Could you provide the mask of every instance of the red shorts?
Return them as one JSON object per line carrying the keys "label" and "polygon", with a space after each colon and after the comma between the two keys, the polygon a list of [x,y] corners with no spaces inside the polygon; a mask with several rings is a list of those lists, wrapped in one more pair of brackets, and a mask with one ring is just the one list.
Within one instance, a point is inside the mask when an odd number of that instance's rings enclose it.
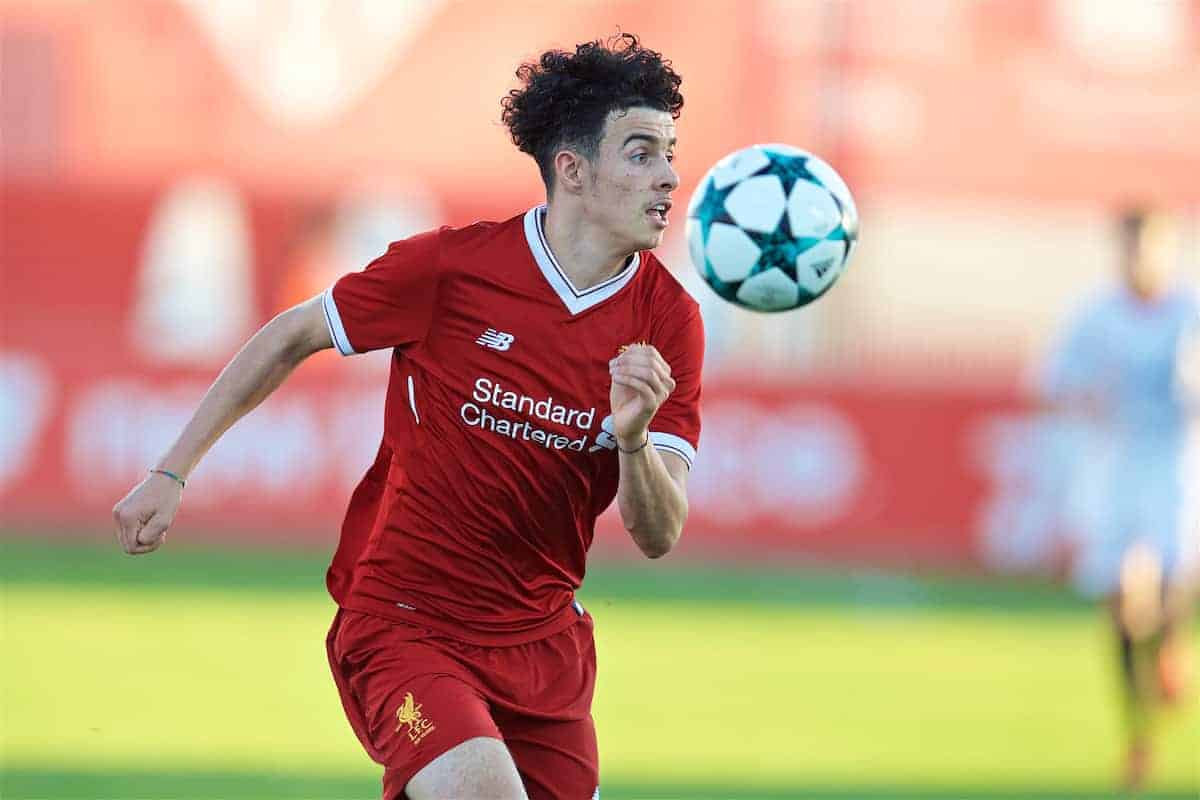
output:
{"label": "red shorts", "polygon": [[470,645],[425,628],[395,622],[343,608],[336,615],[326,641],[331,668],[350,724],[371,758],[384,766],[383,800],[402,800],[407,782],[433,759],[470,738],[489,737],[503,740],[513,758],[531,800],[590,800],[598,787],[598,755],[594,724],[590,714],[596,669],[592,619],[586,613],[569,628],[541,640],[513,646],[493,647]]}

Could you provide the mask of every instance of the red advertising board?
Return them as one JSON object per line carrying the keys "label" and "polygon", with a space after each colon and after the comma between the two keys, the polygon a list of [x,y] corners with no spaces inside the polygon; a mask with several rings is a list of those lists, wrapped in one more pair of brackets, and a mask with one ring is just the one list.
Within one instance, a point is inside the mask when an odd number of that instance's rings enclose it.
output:
{"label": "red advertising board", "polygon": [[[982,557],[976,543],[980,515],[1006,487],[983,445],[990,426],[1018,409],[1014,400],[989,393],[929,389],[823,388],[785,383],[714,382],[707,384],[701,452],[690,482],[691,509],[684,553],[706,557],[820,556],[855,562],[978,563]],[[108,510],[144,473],[182,427],[211,378],[211,372],[141,369],[115,361],[82,369],[44,353],[8,349],[4,354],[3,392],[12,430],[6,437],[0,499],[7,525],[35,523],[96,529],[108,526]],[[331,541],[350,492],[371,459],[380,437],[385,369],[380,359],[362,372],[321,356],[227,434],[191,477],[180,524],[216,536],[250,536],[276,540]],[[609,519],[597,546],[616,552],[624,551],[615,519]]]}

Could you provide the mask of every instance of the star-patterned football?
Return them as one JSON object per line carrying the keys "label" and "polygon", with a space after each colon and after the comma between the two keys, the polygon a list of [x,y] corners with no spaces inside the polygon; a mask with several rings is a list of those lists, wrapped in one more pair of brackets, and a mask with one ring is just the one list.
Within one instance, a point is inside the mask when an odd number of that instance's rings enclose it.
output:
{"label": "star-patterned football", "polygon": [[826,162],[807,152],[789,145],[767,144],[748,147],[724,157],[706,173],[690,201],[687,218],[687,234],[691,258],[700,275],[722,298],[756,311],[783,311],[806,305],[824,294],[842,274],[858,239],[858,213],[846,183]]}

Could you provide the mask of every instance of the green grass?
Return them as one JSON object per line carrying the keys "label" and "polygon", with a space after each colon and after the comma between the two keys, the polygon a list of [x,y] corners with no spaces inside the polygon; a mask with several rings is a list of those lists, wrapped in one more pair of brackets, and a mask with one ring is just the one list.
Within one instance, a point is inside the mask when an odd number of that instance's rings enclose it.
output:
{"label": "green grass", "polygon": [[[643,798],[778,800],[783,798],[1039,800],[1107,797],[1119,753],[1119,728],[1109,643],[1099,615],[1061,591],[1042,585],[903,578],[868,572],[742,571],[674,567],[669,563],[594,570],[582,596],[596,618],[601,669],[596,702],[605,800]],[[321,584],[324,558],[313,554],[210,551],[177,546],[137,560],[96,545],[57,546],[25,540],[0,543],[4,623],[0,681],[4,772],[0,795],[6,798],[365,798],[378,796],[378,770],[364,756],[342,716],[324,658],[323,636],[333,611]],[[1149,797],[1196,798],[1200,712],[1194,706],[1164,720],[1157,770]]]}
{"label": "green grass", "polygon": [[[981,581],[967,577],[931,576],[916,578],[873,570],[856,570],[790,566],[786,568],[691,564],[682,569],[669,561],[623,565],[601,565],[590,572],[582,595],[607,602],[636,601],[687,603],[696,601],[760,605],[850,606],[904,612],[915,607],[955,608],[1008,613],[1019,611],[1072,611],[1090,613],[1093,607],[1055,585],[1036,581]],[[204,549],[174,542],[148,559],[123,557],[114,545],[96,541],[78,542],[66,548],[27,533],[18,538],[0,539],[0,576],[7,585],[65,584],[70,586],[183,587],[258,592],[295,591],[319,594],[328,560],[327,555],[302,552]]]}
{"label": "green grass", "polygon": [[[72,800],[96,800],[100,798],[174,798],[178,800],[262,800],[266,798],[338,798],[342,800],[373,800],[379,797],[378,782],[362,776],[303,776],[225,772],[221,773],[185,772],[164,773],[142,772],[40,772],[18,771],[10,774],[13,798],[60,798]],[[724,786],[685,784],[636,785],[606,780],[602,793],[605,800],[805,800],[1093,800],[1110,796],[1091,789],[1042,788],[1027,786],[993,791],[968,787],[864,785],[833,787],[825,785],[792,785],[786,788],[748,789],[743,785]],[[1142,800],[1194,800],[1194,792],[1151,791],[1137,796]]]}

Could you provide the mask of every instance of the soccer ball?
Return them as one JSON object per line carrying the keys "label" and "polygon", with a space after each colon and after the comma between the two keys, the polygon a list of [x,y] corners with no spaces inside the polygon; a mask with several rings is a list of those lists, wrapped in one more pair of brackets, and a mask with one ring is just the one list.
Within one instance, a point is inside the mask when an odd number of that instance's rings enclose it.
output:
{"label": "soccer ball", "polygon": [[724,157],[705,174],[689,204],[686,227],[690,256],[700,275],[722,298],[755,311],[783,311],[803,306],[822,296],[842,274],[854,248],[858,232],[858,213],[846,183],[825,161],[799,148],[780,144],[751,145]]}

